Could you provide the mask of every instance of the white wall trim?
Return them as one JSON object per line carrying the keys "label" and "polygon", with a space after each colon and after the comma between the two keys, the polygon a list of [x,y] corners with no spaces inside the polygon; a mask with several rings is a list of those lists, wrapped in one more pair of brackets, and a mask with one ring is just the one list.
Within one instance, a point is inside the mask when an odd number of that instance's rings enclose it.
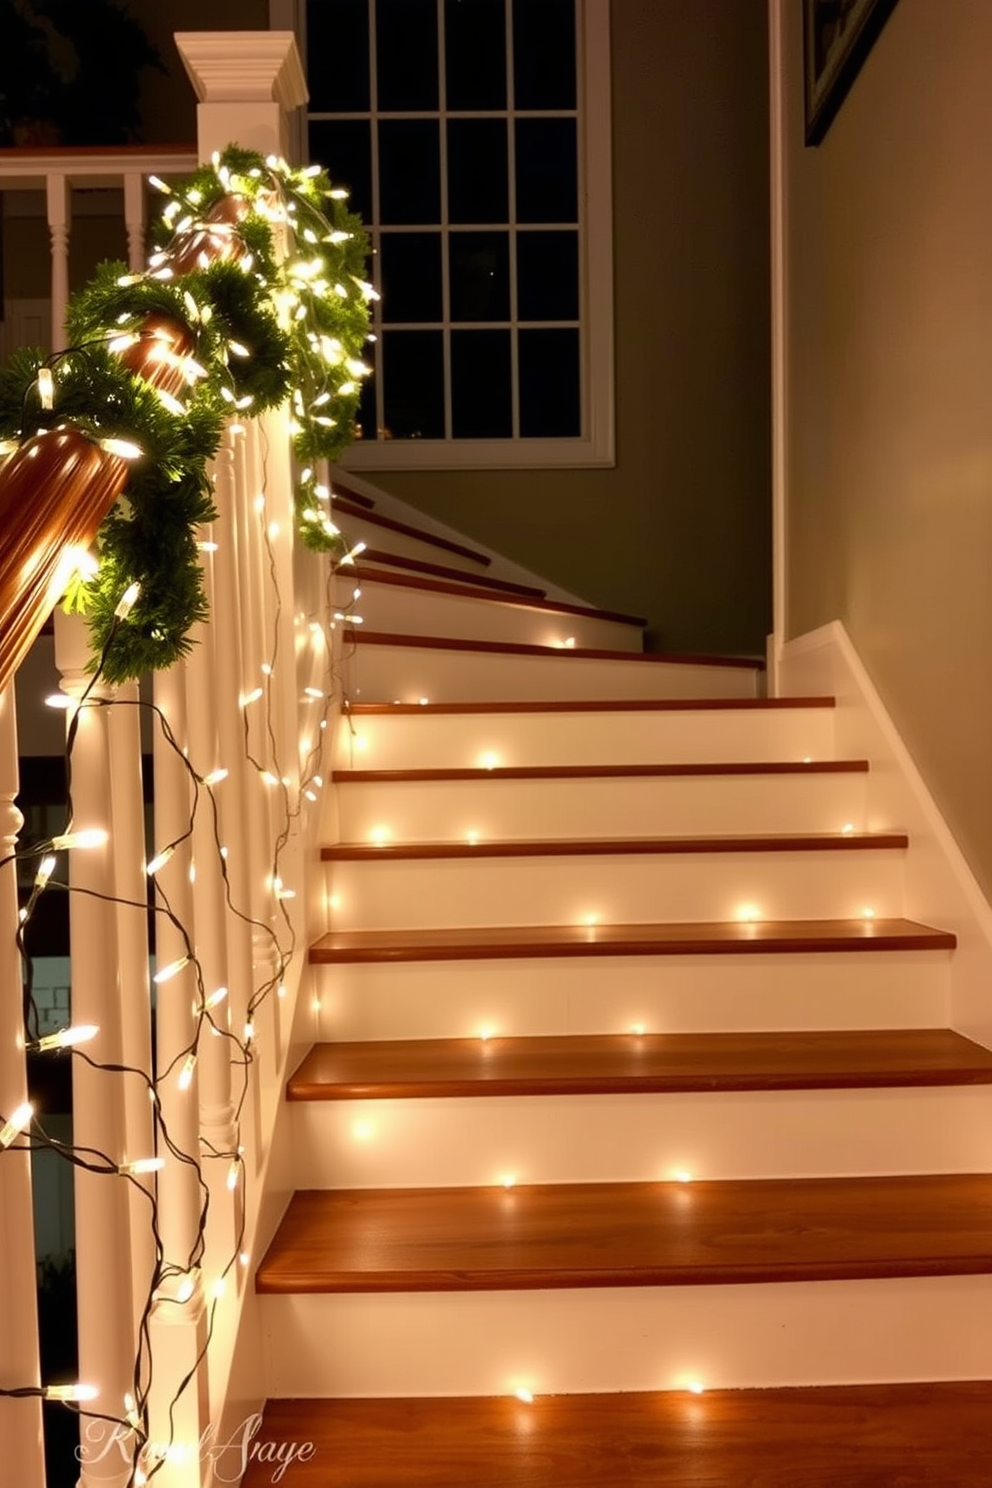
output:
{"label": "white wall trim", "polygon": [[773,632],[768,645],[768,692],[773,696],[780,692],[780,658],[787,631],[787,405],[788,401],[787,334],[787,279],[786,120],[785,82],[783,72],[783,0],[768,0],[769,72],[770,227],[771,317],[771,419]]}
{"label": "white wall trim", "polygon": [[782,696],[833,695],[837,699],[835,741],[837,758],[869,758],[867,826],[869,830],[894,828],[910,832],[905,879],[905,910],[906,916],[956,933],[959,945],[949,961],[951,1026],[992,1049],[992,909],[985,897],[842,623],[837,620],[780,647]]}

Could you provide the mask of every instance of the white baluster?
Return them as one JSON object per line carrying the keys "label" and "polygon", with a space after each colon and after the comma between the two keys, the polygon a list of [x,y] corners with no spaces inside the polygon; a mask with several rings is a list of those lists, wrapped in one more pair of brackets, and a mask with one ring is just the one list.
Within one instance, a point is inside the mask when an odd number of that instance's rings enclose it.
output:
{"label": "white baluster", "polygon": [[[138,685],[126,682],[113,691],[117,706],[110,709],[108,722],[111,768],[115,894],[121,902],[116,907],[116,930],[122,986],[120,1004],[124,1063],[135,1070],[151,1071],[151,1012],[146,898],[144,802]],[[154,1177],[149,1175],[129,1184],[129,1198],[134,1318],[139,1323],[148,1303],[154,1277],[155,1253],[150,1204],[138,1190],[138,1184],[150,1194],[154,1191]],[[134,1076],[123,1081],[127,1161],[154,1154],[154,1127],[152,1111],[145,1083]]]}
{"label": "white baluster", "polygon": [[[232,906],[246,916],[251,911],[250,862],[249,784],[256,791],[258,782],[246,778],[255,771],[247,765],[244,747],[244,717],[239,701],[248,674],[242,656],[240,597],[238,582],[239,536],[235,508],[237,497],[233,441],[242,437],[226,433],[215,463],[215,495],[219,516],[214,525],[218,546],[213,565],[215,591],[211,620],[217,651],[217,690],[215,694],[220,760],[230,773],[217,799],[222,842],[227,849],[226,862]],[[243,1030],[252,989],[253,941],[251,926],[234,914],[227,921],[227,942],[229,999],[233,1025],[238,1034]]]}
{"label": "white baluster", "polygon": [[[231,1156],[238,1146],[232,1099],[231,1060],[237,1046],[222,1035],[230,1026],[230,1002],[225,998],[209,1014],[221,1033],[205,1027],[201,1034],[198,1070],[203,1167],[211,1195],[206,1264],[208,1277],[217,1277],[238,1249],[240,1186],[235,1192],[228,1185]],[[195,944],[207,998],[229,985],[226,938],[226,900],[213,811],[207,789],[201,786],[193,833]],[[185,664],[190,758],[196,773],[206,777],[221,765],[217,719],[218,680],[215,652],[217,616],[212,553],[203,552],[204,587],[213,621],[197,625],[190,635],[195,644]],[[226,790],[226,779],[213,787],[219,799]],[[214,541],[212,528],[202,528],[203,539]]]}
{"label": "white baluster", "polygon": [[68,182],[64,173],[50,172],[46,177],[47,216],[51,245],[51,344],[54,350],[64,345],[64,331],[69,294],[69,263],[70,195]]}
{"label": "white baluster", "polygon": [[145,196],[143,178],[139,172],[130,172],[124,175],[124,204],[129,266],[133,272],[140,272],[146,267],[145,222]]}
{"label": "white baluster", "polygon": [[[178,841],[172,857],[156,872],[156,1082],[161,1115],[171,1142],[189,1161],[163,1151],[166,1162],[158,1176],[159,1224],[165,1263],[171,1274],[161,1287],[150,1321],[155,1364],[150,1401],[152,1441],[169,1441],[169,1409],[184,1378],[192,1372],[194,1380],[172,1411],[175,1447],[194,1449],[208,1423],[206,1374],[196,1366],[206,1338],[206,1317],[199,1259],[203,1202],[199,1173],[198,1072],[186,1064],[196,1037],[198,991],[192,962],[188,961],[193,930],[193,887],[189,878],[192,854],[188,835],[191,807],[190,779],[184,760],[187,737],[184,667],[179,664],[154,676],[154,699],[177,743],[171,745],[156,718],[152,728],[155,787],[154,836],[156,854]],[[155,1479],[167,1488],[189,1483],[188,1468],[176,1460],[167,1462]],[[181,967],[166,980],[159,980],[171,966]]]}
{"label": "white baluster", "polygon": [[[71,757],[72,830],[101,829],[108,835],[103,844],[69,849],[72,1022],[99,1026],[99,1033],[85,1051],[90,1058],[110,1065],[123,1063],[120,970],[113,899],[116,889],[112,856],[111,784],[108,709],[98,701],[106,695],[86,670],[89,653],[87,629],[80,617],[55,613],[55,653],[63,691],[78,701],[89,688],[88,701],[66,715],[70,729],[76,724]],[[133,1390],[134,1352],[128,1180],[76,1167],[74,1172],[77,1293],[80,1379],[100,1389],[95,1409],[109,1416],[123,1416],[125,1395]],[[76,1147],[92,1149],[117,1165],[125,1160],[124,1081],[76,1056],[73,1060],[73,1140]],[[97,1484],[124,1485],[129,1473],[116,1459],[84,1455],[79,1483],[85,1488]],[[102,1422],[92,1424],[101,1441],[106,1432]]]}
{"label": "white baluster", "polygon": [[[36,1279],[30,1154],[16,1146],[0,1153],[0,1373],[0,1389],[40,1385]],[[11,862],[0,868],[0,985],[5,993],[0,999],[0,1122],[7,1120],[28,1099],[21,1004],[21,960],[16,944],[18,920],[16,865]],[[41,1406],[39,1398],[0,1399],[0,1431],[5,1475],[20,1488],[45,1488]],[[14,687],[12,681],[0,694],[0,864],[13,852],[23,818],[14,803],[18,787]]]}

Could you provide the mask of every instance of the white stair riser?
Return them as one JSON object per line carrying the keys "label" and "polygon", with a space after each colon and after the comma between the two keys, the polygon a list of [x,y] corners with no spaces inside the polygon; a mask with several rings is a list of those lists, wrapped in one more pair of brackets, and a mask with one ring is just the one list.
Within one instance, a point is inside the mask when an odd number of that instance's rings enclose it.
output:
{"label": "white stair riser", "polygon": [[782,1178],[904,1173],[992,1171],[992,1086],[932,1088],[433,1098],[292,1103],[294,1178],[297,1188],[373,1188],[546,1183],[668,1180],[686,1173],[697,1179]]}
{"label": "white stair riser", "polygon": [[[510,603],[495,593],[483,599],[367,580],[362,582],[360,597],[352,604],[367,628],[379,631],[455,637],[559,647],[571,647],[641,652],[643,632],[636,626],[599,618],[544,610],[516,602]],[[334,603],[350,613],[355,583],[342,584],[337,582]]]}
{"label": "white stair riser", "polygon": [[315,980],[312,1038],[349,1040],[434,1037],[523,1036],[627,1032],[640,1025],[646,1032],[707,1032],[773,1029],[920,1028],[947,1026],[949,1011],[948,970],[950,952],[893,952],[521,959],[324,966]]}
{"label": "white stair riser", "polygon": [[858,918],[869,907],[879,919],[902,914],[903,852],[883,850],[834,850],[801,852],[631,854],[619,856],[472,858],[428,860],[340,862],[327,865],[329,922],[332,929],[527,924],[593,924],[628,924],[658,921],[720,921],[741,919],[750,908],[762,919]]}
{"label": "white stair riser", "polygon": [[486,760],[504,766],[614,763],[621,764],[819,760],[834,758],[834,709],[823,708],[765,711],[749,709],[653,711],[510,713],[360,715],[342,720],[337,734],[335,762],[337,768],[402,769],[425,767],[485,767]]}
{"label": "white stair riser", "polygon": [[501,700],[645,699],[730,697],[744,698],[757,696],[755,674],[751,669],[682,665],[579,657],[553,650],[539,656],[373,644],[363,644],[341,667],[346,695],[354,702],[418,702],[425,697],[434,702]]}
{"label": "white stair riser", "polygon": [[[992,1276],[978,1276],[714,1286],[351,1296],[286,1296],[261,1299],[270,1397],[498,1395],[528,1388],[538,1397],[543,1393],[686,1389],[694,1380],[713,1388],[897,1381],[992,1378]],[[706,1397],[687,1397],[687,1407],[706,1420]],[[541,1410],[539,1398],[520,1415]]]}
{"label": "white stair riser", "polygon": [[369,842],[384,834],[389,841],[490,840],[536,837],[708,835],[725,833],[754,834],[765,832],[840,832],[846,827],[859,832],[865,828],[865,774],[844,774],[562,779],[339,784],[338,795],[339,833],[342,841]]}

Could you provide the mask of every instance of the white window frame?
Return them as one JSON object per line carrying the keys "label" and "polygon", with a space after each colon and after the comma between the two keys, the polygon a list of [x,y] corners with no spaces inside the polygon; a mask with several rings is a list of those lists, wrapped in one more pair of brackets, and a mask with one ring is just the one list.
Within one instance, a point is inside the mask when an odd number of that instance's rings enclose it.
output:
{"label": "white window frame", "polygon": [[[610,0],[577,0],[577,43],[580,283],[580,387],[583,436],[574,438],[436,439],[360,440],[349,447],[339,463],[356,472],[426,469],[563,468],[609,467],[615,465],[615,436],[610,24]],[[303,7],[298,0],[269,0],[272,29],[295,29],[305,50]]]}

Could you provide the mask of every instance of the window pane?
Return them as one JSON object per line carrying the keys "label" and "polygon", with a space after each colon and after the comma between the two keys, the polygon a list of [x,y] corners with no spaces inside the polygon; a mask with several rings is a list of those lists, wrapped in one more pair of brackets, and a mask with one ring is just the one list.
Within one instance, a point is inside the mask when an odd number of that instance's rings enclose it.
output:
{"label": "window pane", "polygon": [[440,222],[440,167],[438,122],[431,120],[404,120],[379,122],[380,222],[386,224],[429,224]]}
{"label": "window pane", "polygon": [[579,334],[577,329],[544,330],[519,331],[518,349],[519,365],[520,433],[525,437],[578,437],[581,432],[579,362]]}
{"label": "window pane", "polygon": [[311,121],[309,128],[309,150],[311,159],[325,168],[334,185],[349,188],[351,195],[347,206],[360,215],[365,223],[373,222],[370,124],[366,121],[343,122]]}
{"label": "window pane", "polygon": [[512,398],[510,331],[473,331],[452,332],[451,340],[453,436],[457,438],[506,438],[512,435]]}
{"label": "window pane", "polygon": [[386,438],[444,438],[444,390],[442,333],[438,331],[392,331],[383,335],[383,384]]}
{"label": "window pane", "polygon": [[380,260],[381,268],[382,317],[385,322],[411,322],[442,321],[441,234],[384,233],[381,238]]}
{"label": "window pane", "polygon": [[515,124],[516,159],[517,220],[521,222],[576,222],[578,215],[576,133],[575,121],[571,119],[518,119]]}
{"label": "window pane", "polygon": [[507,321],[510,317],[508,232],[459,232],[449,235],[450,316],[453,321]]}
{"label": "window pane", "polygon": [[[310,97],[309,107],[312,112],[365,112],[370,106],[368,0],[308,0],[306,15],[307,41],[307,80]],[[348,67],[335,65],[340,57],[348,57]]]}
{"label": "window pane", "polygon": [[449,220],[454,223],[497,223],[508,221],[508,182],[507,127],[503,119],[449,120],[447,128],[448,154]]}
{"label": "window pane", "polygon": [[518,232],[516,240],[517,250],[518,316],[520,320],[578,320],[579,313],[578,233],[573,231],[540,232]]}
{"label": "window pane", "polygon": [[448,110],[493,110],[506,108],[506,61],[504,0],[445,0],[446,101]]}
{"label": "window pane", "polygon": [[376,394],[377,390],[377,343],[368,342],[363,349],[362,359],[372,372],[362,380],[360,402],[356,417],[357,432],[356,437],[367,441],[377,438]]}
{"label": "window pane", "polygon": [[376,0],[376,29],[378,108],[382,111],[436,110],[438,106],[438,56],[436,0]]}
{"label": "window pane", "polygon": [[515,105],[517,109],[574,109],[576,105],[576,71],[574,0],[513,0]]}

